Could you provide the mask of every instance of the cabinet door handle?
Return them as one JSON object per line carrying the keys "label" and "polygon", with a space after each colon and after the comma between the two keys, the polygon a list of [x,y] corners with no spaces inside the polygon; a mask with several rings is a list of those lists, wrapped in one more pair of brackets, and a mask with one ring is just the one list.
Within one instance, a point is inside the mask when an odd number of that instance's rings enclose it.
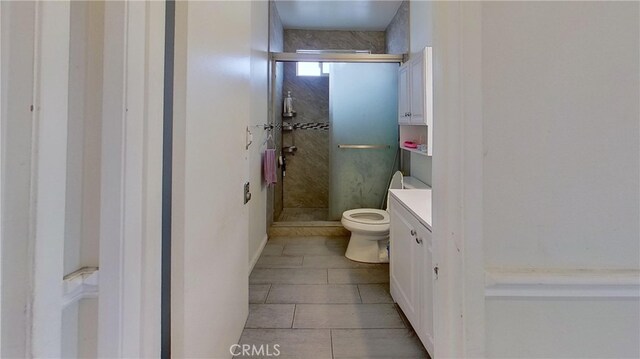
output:
{"label": "cabinet door handle", "polygon": [[438,266],[435,266],[433,269],[437,280],[438,277],[438,274],[439,270]]}
{"label": "cabinet door handle", "polygon": [[422,242],[424,241],[420,238],[417,237],[415,238],[417,243],[420,244],[424,243]]}
{"label": "cabinet door handle", "polygon": [[410,232],[412,236],[415,236],[416,235],[416,231],[413,229],[411,229],[411,232]]}
{"label": "cabinet door handle", "polygon": [[408,117],[411,117],[411,113],[409,111],[407,114]]}

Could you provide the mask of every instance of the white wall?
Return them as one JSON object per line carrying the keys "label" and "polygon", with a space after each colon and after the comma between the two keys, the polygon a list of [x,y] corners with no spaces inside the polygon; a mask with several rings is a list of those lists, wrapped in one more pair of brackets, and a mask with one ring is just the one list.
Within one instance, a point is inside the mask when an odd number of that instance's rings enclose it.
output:
{"label": "white wall", "polygon": [[251,91],[250,117],[249,121],[250,129],[253,134],[253,143],[250,147],[248,152],[250,171],[250,178],[252,197],[249,203],[249,264],[251,269],[257,260],[267,240],[267,200],[268,190],[264,183],[262,173],[262,158],[266,146],[265,142],[268,132],[261,127],[268,122],[268,70],[269,62],[268,58],[269,14],[269,3],[265,1],[252,1],[251,6]]}
{"label": "white wall", "polygon": [[160,355],[160,306],[161,230],[162,132],[165,3],[160,2],[105,2],[104,39],[102,129],[100,246],[98,344],[98,357],[156,357]]}
{"label": "white wall", "polygon": [[[450,263],[440,271],[454,276],[452,282],[436,284],[438,290],[449,288],[462,309],[461,328],[453,319],[441,334],[453,338],[441,354],[470,357],[638,357],[640,279],[639,136],[639,8],[637,3],[578,2],[489,2],[477,3],[439,2],[433,4],[435,125],[434,144],[440,150],[433,159],[434,215],[434,236],[442,246],[433,250]],[[451,243],[455,243],[454,251],[441,251]],[[412,7],[412,20],[419,16]],[[424,7],[423,18],[430,16]]]}
{"label": "white wall", "polygon": [[621,4],[598,2],[597,3],[501,4],[494,3],[483,6],[483,72],[485,161],[485,259],[488,267],[639,269],[640,199],[638,121],[638,3]]}
{"label": "white wall", "polygon": [[[639,3],[583,2],[521,3],[485,3],[482,7],[482,69],[484,161],[484,261],[490,273],[529,270],[544,284],[564,277],[568,287],[577,285],[582,277],[603,276],[602,271],[608,271],[598,284],[587,285],[594,293],[558,298],[553,288],[536,298],[515,293],[513,297],[487,299],[487,356],[494,357],[635,357],[640,355],[637,339],[640,335],[639,308],[638,278],[640,266],[640,171],[639,104],[640,88]],[[628,277],[629,297],[621,297],[610,289],[618,281],[614,275]]]}
{"label": "white wall", "polygon": [[1,65],[2,77],[2,120],[1,124],[2,148],[2,255],[1,261],[2,269],[1,326],[2,357],[25,357],[27,326],[24,316],[29,300],[29,266],[28,243],[29,229],[32,126],[30,107],[33,102],[33,81],[34,3],[22,2],[0,2],[2,21],[1,39],[2,53]]}
{"label": "white wall", "polygon": [[100,190],[102,90],[102,53],[104,30],[104,6],[103,2],[81,1],[71,2],[70,74],[69,72],[69,129],[67,149],[67,197],[65,239],[65,275],[85,266],[98,267],[100,204]]}
{"label": "white wall", "polygon": [[409,41],[409,48],[410,54],[419,54],[424,47],[433,45],[433,28],[434,24],[433,20],[433,4],[429,1],[410,1],[410,19],[409,24],[410,28]]}
{"label": "white wall", "polygon": [[87,298],[76,302],[63,309],[62,318],[62,358],[97,358],[97,323],[98,299],[94,298]]}
{"label": "white wall", "polygon": [[172,357],[204,357],[219,358],[230,357],[229,347],[238,341],[248,313],[248,207],[242,203],[243,183],[249,179],[249,164],[245,147],[245,130],[249,123],[251,99],[251,2],[176,2],[176,51],[175,72],[173,217],[172,250]]}
{"label": "white wall", "polygon": [[[100,199],[101,133],[102,107],[102,74],[104,3],[100,2],[75,1],[71,3],[71,15],[69,67],[69,113],[67,151],[67,174],[65,219],[64,274],[68,274],[83,267],[98,267],[99,242]],[[97,299],[86,299],[81,302],[72,304],[63,310],[62,327],[63,342],[62,351],[64,357],[77,357],[79,353],[84,353],[84,357],[95,357],[97,353],[97,311],[84,311],[80,315],[80,308],[86,307],[86,303],[97,303]],[[79,333],[86,338],[78,338]]]}
{"label": "white wall", "polygon": [[[160,214],[157,196],[160,186],[160,167],[162,90],[162,41],[158,47],[157,39],[163,39],[164,7],[162,3],[128,3],[127,51],[119,44],[110,47],[107,64],[126,57],[128,73],[108,77],[115,85],[126,83],[125,89],[110,87],[108,99],[118,98],[123,104],[123,93],[127,94],[127,107],[110,106],[106,120],[102,123],[101,104],[102,100],[101,3],[73,3],[73,12],[68,2],[42,2],[30,3],[2,2],[2,119],[0,128],[2,137],[2,293],[1,304],[3,357],[58,357],[65,356],[95,357],[98,303],[96,299],[83,300],[63,309],[62,293],[63,275],[83,265],[97,265],[97,213],[123,221],[105,231],[101,247],[115,248],[120,260],[102,261],[100,265],[103,283],[115,283],[115,292],[103,287],[100,292],[101,318],[127,318],[115,330],[120,337],[102,336],[102,346],[119,354],[112,357],[156,357],[159,351],[153,341],[154,336],[159,338],[159,300],[159,240]],[[126,196],[108,196],[119,206],[99,208],[100,170],[104,157],[119,167],[108,174],[116,177],[106,188],[126,186]],[[101,153],[100,127],[106,124],[117,129],[106,137],[112,147]],[[115,298],[126,303],[113,312],[108,305],[102,308],[103,298]],[[115,267],[126,272],[126,281],[110,275]],[[111,16],[111,30],[125,23],[117,16]],[[119,241],[124,232],[127,240],[121,248]],[[126,127],[119,127],[123,118],[127,116]],[[145,345],[152,350],[136,350]],[[111,34],[116,37],[126,32]]]}
{"label": "white wall", "polygon": [[33,118],[33,170],[31,180],[31,199],[30,233],[26,240],[30,242],[30,254],[29,258],[31,281],[30,311],[26,313],[26,320],[30,328],[27,335],[27,357],[57,357],[61,355],[61,331],[62,313],[61,278],[64,273],[64,263],[65,212],[60,209],[66,207],[66,179],[67,145],[70,19],[70,3],[36,3],[35,18],[37,22],[36,30],[35,52]]}
{"label": "white wall", "polygon": [[[429,1],[410,1],[410,15],[409,50],[411,54],[419,53],[425,46],[433,46],[433,4]],[[432,158],[418,154],[410,153],[409,156],[411,176],[415,177],[428,185],[432,185]]]}
{"label": "white wall", "polygon": [[2,145],[2,264],[3,268],[1,308],[2,326],[2,357],[59,357],[61,352],[61,284],[63,273],[63,256],[65,213],[65,200],[68,100],[69,3],[15,3],[2,3],[2,119],[1,123]]}

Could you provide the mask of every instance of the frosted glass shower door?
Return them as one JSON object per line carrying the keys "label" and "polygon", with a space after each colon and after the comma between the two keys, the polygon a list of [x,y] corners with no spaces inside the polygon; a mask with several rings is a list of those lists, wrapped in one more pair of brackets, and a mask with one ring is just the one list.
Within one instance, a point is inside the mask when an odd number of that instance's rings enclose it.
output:
{"label": "frosted glass shower door", "polygon": [[[336,63],[331,65],[330,74],[329,108],[330,126],[330,166],[329,217],[333,220],[339,220],[345,210],[357,208],[380,208],[387,192],[389,178],[396,168],[395,160],[398,144],[397,109],[397,78],[398,64],[384,63]],[[348,145],[365,145],[364,148],[349,148]],[[375,148],[365,148],[371,145]]]}

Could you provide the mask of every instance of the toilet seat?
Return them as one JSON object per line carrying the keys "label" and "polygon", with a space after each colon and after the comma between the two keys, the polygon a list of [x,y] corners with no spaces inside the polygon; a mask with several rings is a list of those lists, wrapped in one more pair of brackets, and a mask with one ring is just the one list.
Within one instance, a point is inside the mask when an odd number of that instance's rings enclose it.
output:
{"label": "toilet seat", "polygon": [[384,210],[364,208],[360,209],[356,209],[350,210],[343,212],[343,219],[356,223],[368,225],[373,225],[390,224],[390,217],[388,212]]}

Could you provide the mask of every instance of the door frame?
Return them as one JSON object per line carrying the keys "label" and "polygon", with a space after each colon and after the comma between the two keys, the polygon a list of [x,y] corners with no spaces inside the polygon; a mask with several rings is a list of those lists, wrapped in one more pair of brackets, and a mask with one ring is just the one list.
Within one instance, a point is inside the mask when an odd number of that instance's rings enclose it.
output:
{"label": "door frame", "polygon": [[433,211],[434,255],[442,260],[432,264],[440,269],[436,284],[437,290],[434,305],[443,309],[435,312],[435,357],[464,357],[479,358],[484,357],[485,344],[484,331],[484,288],[485,278],[483,244],[483,183],[482,50],[481,46],[482,26],[482,3],[436,2],[433,7],[434,104]]}
{"label": "door frame", "polygon": [[98,357],[160,357],[161,277],[161,246],[162,206],[160,193],[162,189],[162,134],[164,90],[164,46],[165,2],[105,2],[105,15],[102,157],[102,170],[99,286]]}

